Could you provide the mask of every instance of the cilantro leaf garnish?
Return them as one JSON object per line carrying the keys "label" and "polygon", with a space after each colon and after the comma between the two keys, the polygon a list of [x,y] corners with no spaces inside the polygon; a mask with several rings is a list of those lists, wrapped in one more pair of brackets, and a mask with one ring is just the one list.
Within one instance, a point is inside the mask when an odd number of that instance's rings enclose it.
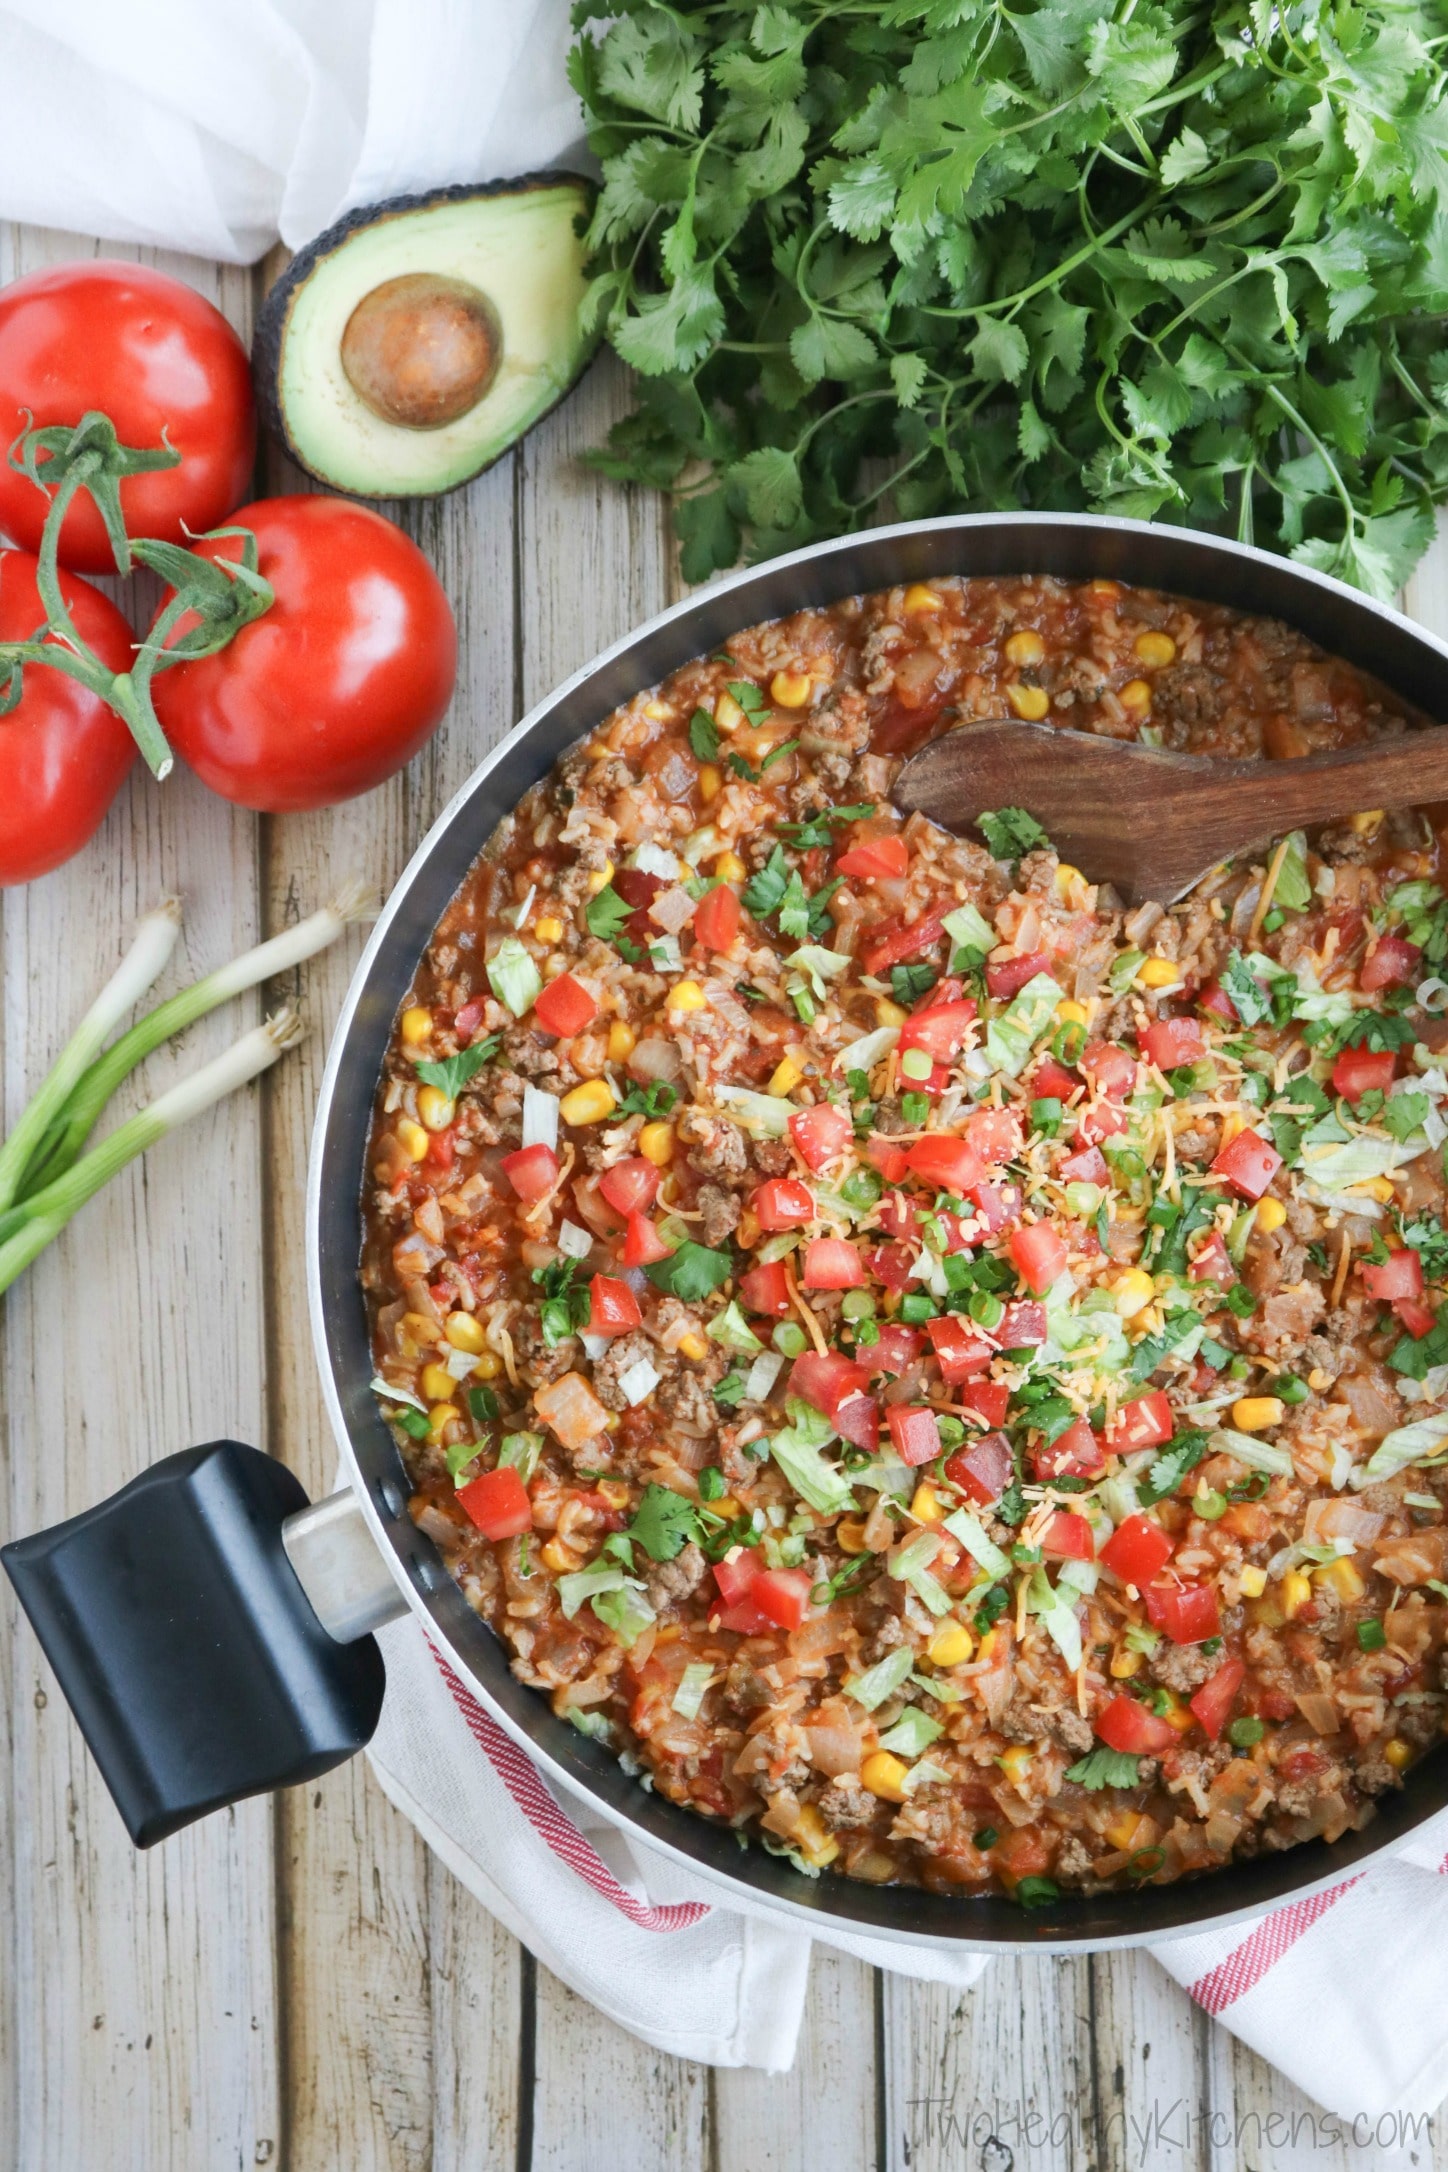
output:
{"label": "cilantro leaf garnish", "polygon": [[1425,1094],[1408,1092],[1394,1095],[1386,1100],[1381,1113],[1381,1123],[1392,1137],[1401,1142],[1406,1140],[1421,1127],[1430,1107],[1429,1097]]}
{"label": "cilantro leaf garnish", "polygon": [[687,1303],[701,1300],[722,1284],[734,1271],[733,1260],[728,1252],[716,1251],[687,1239],[669,1257],[646,1266],[643,1272],[655,1286]]}
{"label": "cilantro leaf garnish", "polygon": [[1015,862],[1032,849],[1050,844],[1047,833],[1023,808],[1009,807],[992,812],[983,812],[975,818],[993,858],[1002,861]]}
{"label": "cilantro leaf garnish", "polygon": [[727,691],[742,710],[751,726],[758,726],[769,714],[770,704],[762,689],[754,681],[740,680],[726,682]]}
{"label": "cilantro leaf garnish", "polygon": [[745,910],[756,920],[763,920],[775,911],[784,897],[792,875],[782,848],[776,845],[765,865],[754,874],[746,885],[742,897]]}
{"label": "cilantro leaf garnish", "polygon": [[744,1398],[748,1377],[747,1369],[735,1366],[721,1378],[712,1391],[714,1400],[722,1406],[730,1409],[737,1408]]}
{"label": "cilantro leaf garnish", "polygon": [[1138,1480],[1138,1498],[1143,1506],[1149,1506],[1175,1492],[1182,1481],[1207,1455],[1210,1435],[1206,1429],[1194,1428],[1178,1433],[1152,1463],[1145,1486]]}
{"label": "cilantro leaf garnish", "polygon": [[543,1289],[543,1297],[539,1310],[541,1331],[546,1345],[552,1348],[586,1324],[590,1313],[590,1298],[587,1289],[575,1287],[574,1278],[579,1263],[571,1258],[557,1260],[533,1270],[531,1279]]}
{"label": "cilantro leaf garnish", "polygon": [[758,782],[772,765],[797,749],[801,742],[797,737],[783,742],[766,753],[756,768],[744,756],[732,751],[728,755],[729,766],[748,782]]}
{"label": "cilantro leaf garnish", "polygon": [[701,761],[711,763],[717,760],[719,749],[719,732],[713,716],[706,710],[698,707],[691,717],[688,730],[691,749]]}
{"label": "cilantro leaf garnish", "polygon": [[502,1035],[494,1034],[443,1060],[419,1063],[416,1067],[417,1076],[440,1091],[450,1100],[455,1100],[461,1090],[492,1057],[496,1055],[502,1044]]}
{"label": "cilantro leaf garnish", "polygon": [[894,965],[890,974],[892,990],[895,1001],[903,1007],[910,1007],[936,984],[939,977],[937,969],[928,963],[921,963]]}
{"label": "cilantro leaf garnish", "polygon": [[628,1529],[628,1537],[639,1544],[652,1560],[659,1562],[672,1560],[681,1552],[685,1544],[699,1535],[698,1509],[688,1499],[661,1485],[651,1483],[646,1485]]}
{"label": "cilantro leaf garnish", "polygon": [[778,833],[797,849],[802,850],[827,848],[834,842],[832,826],[865,819],[875,811],[876,802],[836,807],[828,807],[818,810],[805,821],[777,824]]}
{"label": "cilantro leaf garnish", "polygon": [[585,919],[590,932],[603,941],[616,943],[622,930],[634,910],[618,893],[611,882],[604,886],[585,906]]}
{"label": "cilantro leaf garnish", "polygon": [[1130,1788],[1138,1784],[1139,1756],[1113,1750],[1103,1744],[1098,1744],[1082,1759],[1066,1771],[1064,1778],[1092,1791],[1110,1787]]}
{"label": "cilantro leaf garnish", "polygon": [[1249,970],[1239,951],[1232,951],[1220,975],[1221,986],[1231,1001],[1243,1024],[1250,1026],[1267,1021],[1272,1015],[1272,1002],[1268,992]]}
{"label": "cilantro leaf garnish", "polygon": [[641,1115],[647,1120],[656,1120],[668,1115],[678,1099],[678,1090],[667,1081],[656,1081],[644,1086],[632,1086],[624,1094],[618,1104],[617,1114],[622,1115]]}

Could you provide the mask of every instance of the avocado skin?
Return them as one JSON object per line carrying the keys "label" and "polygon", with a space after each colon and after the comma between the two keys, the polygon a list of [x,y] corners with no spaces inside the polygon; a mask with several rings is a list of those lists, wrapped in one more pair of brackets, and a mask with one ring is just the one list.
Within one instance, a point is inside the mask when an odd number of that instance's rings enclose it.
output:
{"label": "avocado skin", "polygon": [[[343,248],[354,234],[376,227],[395,217],[452,204],[524,194],[570,182],[581,189],[589,206],[597,194],[595,181],[568,168],[538,170],[509,180],[473,184],[459,183],[416,194],[404,194],[350,211],[299,251],[269,291],[260,310],[254,332],[251,358],[255,395],[263,423],[294,465],[334,492],[339,490],[334,481],[313,467],[297,445],[288,426],[280,392],[282,351],[295,299],[317,266]],[[463,487],[490,468],[530,432],[525,431],[482,460],[477,467],[445,484],[417,486],[404,495],[416,497],[442,496]],[[594,357],[603,335],[596,333],[584,354],[577,372],[552,403],[535,418],[529,431],[561,405]],[[393,498],[400,494],[392,488],[365,494],[354,489],[337,494]]]}

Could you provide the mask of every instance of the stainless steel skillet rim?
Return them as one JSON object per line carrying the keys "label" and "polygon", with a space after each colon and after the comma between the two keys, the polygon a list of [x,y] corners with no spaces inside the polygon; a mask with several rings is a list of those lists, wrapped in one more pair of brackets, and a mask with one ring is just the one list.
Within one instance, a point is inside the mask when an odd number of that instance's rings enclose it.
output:
{"label": "stainless steel skillet rim", "polygon": [[828,1875],[813,1882],[756,1846],[741,1854],[728,1832],[641,1789],[603,1749],[579,1736],[509,1673],[502,1646],[466,1603],[406,1514],[398,1453],[366,1387],[371,1365],[356,1363],[362,1307],[356,1276],[359,1171],[375,1082],[395,1007],[435,923],[496,822],[572,741],[626,697],[746,625],[848,595],[949,572],[1113,577],[1282,616],[1435,714],[1448,714],[1448,645],[1390,607],[1269,553],[1191,531],[1090,515],[957,515],[866,531],[726,576],[626,634],[538,703],[480,763],[433,824],[395,886],[354,973],[327,1056],[309,1164],[307,1230],[309,1308],[327,1412],[370,1530],[412,1611],[479,1703],[548,1776],[581,1793],[611,1822],[730,1897],[783,1910],[802,1924],[951,1950],[1062,1952],[1100,1950],[1242,1923],[1274,1904],[1323,1889],[1409,1838],[1423,1820],[1448,1804],[1448,1759],[1435,1786],[1421,1771],[1365,1831],[1327,1848],[1315,1843],[1165,1888],[1064,1902],[1029,1916],[1005,1900],[952,1899],[902,1887],[877,1888]]}

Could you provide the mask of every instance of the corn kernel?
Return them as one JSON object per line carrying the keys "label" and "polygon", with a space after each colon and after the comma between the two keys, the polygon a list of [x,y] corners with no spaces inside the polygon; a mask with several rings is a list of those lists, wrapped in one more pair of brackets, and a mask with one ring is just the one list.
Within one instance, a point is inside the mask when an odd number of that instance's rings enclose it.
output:
{"label": "corn kernel", "polygon": [[1014,1786],[1020,1787],[1030,1772],[1034,1753],[1025,1745],[1011,1745],[996,1761]]}
{"label": "corn kernel", "polygon": [[731,884],[743,882],[747,872],[744,862],[731,850],[725,850],[714,862],[713,873],[720,881]]}
{"label": "corn kernel", "polygon": [[974,1647],[974,1640],[969,1630],[961,1622],[949,1621],[936,1630],[927,1649],[927,1654],[933,1665],[947,1669],[967,1662],[971,1657]]}
{"label": "corn kernel", "polygon": [[944,1513],[940,1500],[933,1487],[927,1482],[922,1482],[916,1488],[910,1504],[910,1514],[917,1522],[929,1524],[942,1521]]}
{"label": "corn kernel", "polygon": [[1246,1609],[1247,1616],[1253,1625],[1274,1630],[1283,1626],[1286,1618],[1275,1596],[1270,1593],[1265,1594],[1249,1600]]}
{"label": "corn kernel", "polygon": [[424,1085],[418,1092],[417,1102],[419,1117],[430,1132],[444,1130],[453,1119],[454,1105],[451,1099],[436,1086]]}
{"label": "corn kernel", "polygon": [[1220,1144],[1224,1146],[1248,1128],[1246,1120],[1241,1114],[1231,1110],[1223,1119]]}
{"label": "corn kernel", "polygon": [[1041,721],[1047,716],[1050,706],[1050,699],[1046,689],[1017,682],[1007,683],[1005,691],[1009,704],[1017,716],[1026,721]]}
{"label": "corn kernel", "polygon": [[1161,1715],[1174,1730],[1183,1734],[1189,1732],[1196,1723],[1195,1717],[1186,1701],[1169,1692],[1171,1702],[1168,1707]]}
{"label": "corn kernel", "polygon": [[1117,1850],[1135,1852],[1156,1842],[1160,1830],[1155,1821],[1142,1811],[1126,1810],[1121,1812],[1104,1827],[1104,1835]]}
{"label": "corn kernel", "polygon": [[629,1505],[630,1491],[627,1482],[619,1479],[600,1479],[595,1488],[611,1509],[621,1510]]}
{"label": "corn kernel", "polygon": [[698,982],[691,979],[683,979],[674,985],[667,998],[667,1007],[671,1010],[682,1012],[696,1012],[706,1007],[707,998],[703,989]]}
{"label": "corn kernel", "polygon": [[588,879],[588,887],[590,895],[596,895],[612,881],[615,870],[613,861],[607,861],[602,869],[592,872]]}
{"label": "corn kernel", "polygon": [[1281,1609],[1286,1620],[1294,1619],[1310,1602],[1312,1594],[1309,1578],[1301,1570],[1291,1569],[1282,1579],[1280,1598]]}
{"label": "corn kernel", "polygon": [[1149,956],[1140,966],[1135,977],[1138,984],[1146,988],[1159,988],[1171,986],[1181,978],[1180,968],[1172,961],[1160,956]]}
{"label": "corn kernel", "polygon": [[1319,1588],[1324,1587],[1335,1593],[1346,1604],[1353,1604],[1364,1596],[1367,1584],[1351,1558],[1341,1557],[1332,1562],[1319,1566],[1313,1573],[1313,1581]]}
{"label": "corn kernel", "polygon": [[1377,809],[1356,813],[1350,819],[1352,829],[1358,834],[1365,834],[1379,826],[1384,819],[1385,810]]}
{"label": "corn kernel", "polygon": [[996,1656],[1002,1633],[998,1628],[993,1627],[987,1631],[980,1641],[977,1657],[980,1662],[989,1663]]}
{"label": "corn kernel", "polygon": [[1280,1424],[1284,1411],[1284,1404],[1280,1398],[1273,1396],[1240,1397],[1232,1406],[1232,1423],[1237,1430],[1246,1433],[1258,1432]]}
{"label": "corn kernel", "polygon": [[1073,999],[1068,999],[1057,1005],[1054,1014],[1056,1020],[1062,1024],[1087,1025],[1089,1018],[1089,1014],[1085,1005]]}
{"label": "corn kernel", "polygon": [[669,721],[672,716],[672,710],[669,704],[658,699],[652,699],[644,706],[644,714],[650,721],[661,722]]}
{"label": "corn kernel", "polygon": [[1149,710],[1151,702],[1151,688],[1146,681],[1138,678],[1129,681],[1118,690],[1117,699],[1128,712],[1140,716]]}
{"label": "corn kernel", "polygon": [[1394,1197],[1393,1185],[1386,1176],[1377,1176],[1348,1186],[1344,1189],[1350,1194],[1369,1197],[1383,1204],[1391,1202]]}
{"label": "corn kernel", "polygon": [[1155,1292],[1152,1276],[1140,1267],[1126,1269],[1110,1286],[1115,1310],[1122,1319],[1131,1319],[1153,1300]]}
{"label": "corn kernel", "polygon": [[484,1351],[479,1355],[475,1369],[475,1376],[482,1381],[489,1381],[498,1377],[502,1370],[502,1361],[493,1351]]}
{"label": "corn kernel", "polygon": [[878,1025],[900,1027],[904,1024],[908,1015],[904,1009],[889,998],[877,997],[874,1008]]}
{"label": "corn kernel", "polygon": [[[429,1409],[428,1416],[430,1437],[435,1441],[439,1438],[449,1424],[457,1420],[460,1414],[456,1405],[448,1401],[440,1401]],[[449,1379],[449,1386],[453,1385]]]}
{"label": "corn kernel", "polygon": [[878,1797],[902,1804],[905,1799],[905,1782],[908,1776],[908,1768],[900,1759],[887,1752],[877,1751],[864,1760],[861,1769],[861,1780],[865,1789]]}
{"label": "corn kernel", "polygon": [[770,697],[773,704],[784,709],[800,709],[810,702],[813,682],[808,673],[781,671],[774,674],[770,684]]}
{"label": "corn kernel", "polygon": [[1259,1598],[1266,1588],[1267,1576],[1265,1567],[1255,1564],[1246,1564],[1239,1573],[1239,1588],[1242,1595],[1247,1598]]}
{"label": "corn kernel", "polygon": [[420,1377],[421,1394],[431,1403],[439,1404],[449,1401],[455,1389],[456,1383],[443,1364],[432,1362],[423,1368]]}
{"label": "corn kernel", "polygon": [[681,1338],[677,1346],[679,1353],[695,1362],[702,1361],[708,1354],[708,1344],[702,1336],[694,1332],[690,1332]]}
{"label": "corn kernel", "polygon": [[556,1538],[547,1542],[541,1549],[541,1560],[544,1566],[555,1574],[567,1574],[576,1569],[579,1558],[574,1551],[560,1540]]}
{"label": "corn kernel", "polygon": [[1058,896],[1065,898],[1075,884],[1081,884],[1085,882],[1080,870],[1070,863],[1060,862],[1054,874],[1054,886]]}
{"label": "corn kernel", "polygon": [[718,795],[722,786],[721,772],[716,765],[706,763],[700,769],[698,779],[699,792],[702,800],[706,803],[712,802]]}
{"label": "corn kernel", "polygon": [[714,720],[719,730],[730,736],[746,722],[745,710],[726,690],[717,696],[714,713]]}
{"label": "corn kernel", "polygon": [[767,1092],[776,1097],[788,1095],[803,1076],[803,1069],[793,1056],[786,1055],[779,1063],[769,1081]]}
{"label": "corn kernel", "polygon": [[743,1513],[742,1505],[734,1496],[726,1494],[710,1501],[708,1505],[711,1512],[727,1520],[732,1520]]}
{"label": "corn kernel", "polygon": [[904,598],[904,608],[907,613],[934,613],[944,608],[944,599],[933,589],[922,583],[914,583],[907,587]]}
{"label": "corn kernel", "polygon": [[1094,596],[1104,599],[1115,599],[1120,593],[1120,584],[1108,578],[1096,578],[1089,583],[1089,592]]}
{"label": "corn kernel", "polygon": [[1163,668],[1173,663],[1177,652],[1175,643],[1171,636],[1159,631],[1144,631],[1137,636],[1133,645],[1135,656],[1148,668]]}
{"label": "corn kernel", "polygon": [[624,1021],[616,1019],[610,1024],[607,1043],[607,1055],[612,1062],[623,1062],[633,1051],[636,1045],[637,1037],[632,1028]]}
{"label": "corn kernel", "polygon": [[840,1521],[835,1529],[835,1540],[841,1551],[852,1556],[861,1554],[866,1550],[863,1521],[847,1518]]}
{"label": "corn kernel", "polygon": [[640,1153],[657,1167],[665,1167],[672,1158],[674,1146],[674,1128],[667,1123],[656,1121],[645,1124],[639,1133],[637,1142]]}
{"label": "corn kernel", "polygon": [[571,1125],[587,1125],[603,1120],[612,1114],[617,1105],[613,1090],[606,1080],[596,1079],[585,1082],[562,1097],[560,1104],[560,1112],[564,1122]]}
{"label": "corn kernel", "polygon": [[840,1843],[828,1830],[818,1809],[812,1805],[806,1805],[800,1810],[793,1837],[796,1845],[807,1861],[815,1867],[825,1867],[839,1854]]}
{"label": "corn kernel", "polygon": [[430,1009],[424,1006],[409,1006],[402,1014],[400,1025],[401,1038],[406,1046],[417,1046],[423,1044],[430,1036],[432,1025],[432,1015]]}
{"label": "corn kernel", "polygon": [[1019,668],[1032,667],[1042,662],[1045,655],[1045,643],[1039,632],[1033,629],[1021,629],[1010,636],[1004,644],[1004,655],[1009,663]]}
{"label": "corn kernel", "polygon": [[1265,1233],[1273,1232],[1282,1226],[1287,1219],[1285,1206],[1277,1197],[1267,1196],[1258,1202],[1255,1225],[1258,1231]]}
{"label": "corn kernel", "polygon": [[481,1354],[485,1347],[484,1331],[481,1324],[474,1316],[463,1310],[453,1310],[446,1318],[444,1331],[447,1341],[454,1348],[473,1356]]}
{"label": "corn kernel", "polygon": [[1110,1663],[1110,1673],[1112,1678],[1120,1680],[1129,1679],[1139,1671],[1143,1660],[1143,1655],[1127,1646],[1123,1645],[1116,1649]]}
{"label": "corn kernel", "polygon": [[420,1162],[428,1152],[428,1135],[423,1126],[408,1118],[402,1118],[396,1128],[396,1135],[403,1150],[413,1162]]}
{"label": "corn kernel", "polygon": [[1386,1761],[1396,1770],[1406,1769],[1413,1761],[1413,1749],[1408,1743],[1400,1738],[1394,1738],[1384,1746],[1383,1755]]}

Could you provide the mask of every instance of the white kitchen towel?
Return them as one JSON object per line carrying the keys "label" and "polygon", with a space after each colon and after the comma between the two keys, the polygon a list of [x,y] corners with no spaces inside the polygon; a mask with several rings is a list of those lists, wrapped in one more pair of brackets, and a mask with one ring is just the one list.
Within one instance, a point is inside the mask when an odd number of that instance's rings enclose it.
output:
{"label": "white kitchen towel", "polygon": [[252,262],[280,236],[294,250],[354,206],[453,182],[505,178],[566,160],[582,148],[582,117],[563,70],[569,36],[568,0],[123,0],[0,0],[0,67],[7,89],[7,117],[0,138],[0,216],[128,242],[153,244],[231,262]]}
{"label": "white kitchen towel", "polygon": [[[763,1902],[729,1896],[608,1823],[575,1794],[549,1782],[476,1701],[411,1616],[380,1632],[389,1682],[382,1719],[369,1753],[382,1786],[466,1887],[563,1981],[631,2032],[668,2052],[714,2064],[784,2070],[793,2059],[807,1984],[811,1931]],[[1365,1872],[1236,1928],[1157,1944],[1151,1952],[1200,2005],[1323,2106],[1350,2122],[1430,2112],[1448,2092],[1448,1823],[1448,1813],[1420,1830],[1412,1846]],[[888,1970],[959,1987],[973,1984],[989,1964],[983,1955],[937,1953],[886,1939],[827,1931],[812,1936]]]}

